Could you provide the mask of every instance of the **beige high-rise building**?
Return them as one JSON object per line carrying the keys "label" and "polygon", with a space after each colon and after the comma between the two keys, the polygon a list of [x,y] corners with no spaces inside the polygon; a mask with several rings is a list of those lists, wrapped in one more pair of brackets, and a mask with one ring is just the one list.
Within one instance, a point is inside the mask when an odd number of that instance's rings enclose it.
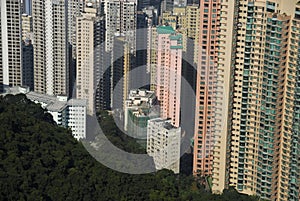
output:
{"label": "beige high-rise building", "polygon": [[178,19],[179,17],[171,12],[172,11],[167,11],[163,13],[162,14],[161,19],[161,23],[162,25],[166,25],[170,26],[175,30],[177,29]]}
{"label": "beige high-rise building", "polygon": [[33,31],[33,27],[32,16],[31,16],[27,14],[22,14],[22,41],[25,41],[27,39],[32,39],[33,37],[32,35]]}
{"label": "beige high-rise building", "polygon": [[17,86],[22,84],[22,71],[21,40],[21,0],[1,0],[0,5],[0,87],[4,85],[9,86]]}
{"label": "beige high-rise building", "polygon": [[[79,99],[86,99],[88,105],[87,110],[90,115],[94,114],[95,110],[96,92],[100,78],[98,77],[104,76],[102,71],[99,69],[104,66],[102,66],[101,60],[103,60],[101,52],[102,48],[100,43],[104,41],[105,28],[104,17],[99,15],[96,8],[96,5],[88,4],[85,8],[82,14],[76,18],[76,53],[77,57],[76,68],[77,73],[76,86],[76,97]],[[101,93],[101,98],[103,95]]]}
{"label": "beige high-rise building", "polygon": [[199,7],[196,5],[188,5],[190,6],[186,6],[185,14],[182,21],[182,28],[188,29],[187,30],[187,37],[194,39],[196,38],[197,32],[197,23],[199,23]]}
{"label": "beige high-rise building", "polygon": [[92,8],[86,8],[84,13],[80,16],[76,18],[76,27],[77,31],[76,38],[76,50],[77,60],[76,67],[77,75],[76,84],[77,88],[76,93],[76,97],[79,99],[86,99],[88,103],[88,107],[87,109],[89,114],[94,114],[94,104],[95,90],[96,92],[94,61],[94,26],[96,22],[97,18],[97,10]]}
{"label": "beige high-rise building", "polygon": [[300,52],[299,48],[300,32],[300,4],[299,0],[286,1],[282,0],[245,0],[241,1],[222,1],[221,6],[218,69],[215,131],[216,141],[214,146],[213,181],[213,192],[217,193],[222,191],[227,185],[235,187],[239,192],[251,195],[257,195],[264,199],[277,201],[294,200],[299,200],[299,189],[300,185],[299,176],[299,127],[300,109],[299,82],[299,64]]}
{"label": "beige high-rise building", "polygon": [[[174,30],[176,30],[182,34],[183,36],[183,49],[186,53],[187,52],[187,40],[194,41],[195,41],[195,44],[198,44],[198,31],[196,30],[200,30],[198,27],[200,22],[200,18],[199,16],[200,12],[199,7],[198,5],[189,5],[185,7],[174,7],[173,11],[167,11],[163,13],[162,12],[161,20],[161,24],[166,25],[172,26]],[[191,51],[190,48],[188,51],[190,52],[194,51],[195,61],[196,64],[197,62],[198,54],[197,49]]]}
{"label": "beige high-rise building", "polygon": [[69,80],[70,86],[69,84],[70,90],[70,95],[75,96],[75,86],[74,86],[76,82],[76,17],[80,16],[81,12],[83,12],[84,7],[86,2],[88,2],[89,1],[81,0],[69,0],[67,1],[68,5],[68,15],[67,19],[68,29],[67,37],[68,37],[67,41],[69,50],[69,56],[70,60],[69,67]]}
{"label": "beige high-rise building", "polygon": [[59,94],[69,95],[69,53],[67,32],[68,34],[67,25],[67,5],[68,1],[64,0],[32,0],[32,6],[33,28],[34,36],[33,40],[34,48],[34,87],[35,91],[48,94],[49,95],[61,95]]}
{"label": "beige high-rise building", "polygon": [[46,88],[45,61],[45,24],[44,25],[45,17],[45,13],[44,15],[45,7],[45,2],[41,0],[33,0],[32,3],[32,8],[33,26],[34,36],[33,40],[34,48],[34,85],[35,91],[42,93],[46,93]]}
{"label": "beige high-rise building", "polygon": [[215,91],[215,108],[214,135],[215,143],[214,141],[213,157],[212,180],[212,193],[222,193],[225,188],[228,188],[228,158],[230,135],[230,125],[232,104],[230,95],[232,88],[232,75],[234,67],[235,49],[235,45],[236,40],[234,40],[237,31],[234,29],[234,25],[238,25],[236,17],[234,14],[238,7],[236,6],[234,1],[221,2],[222,11],[220,17],[219,49],[216,86]]}

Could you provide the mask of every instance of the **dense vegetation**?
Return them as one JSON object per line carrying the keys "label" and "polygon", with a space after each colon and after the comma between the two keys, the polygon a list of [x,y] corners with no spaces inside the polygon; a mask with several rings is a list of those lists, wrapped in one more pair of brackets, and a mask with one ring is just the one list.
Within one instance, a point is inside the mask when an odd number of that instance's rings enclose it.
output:
{"label": "dense vegetation", "polygon": [[[225,191],[222,196],[212,195],[197,185],[193,178],[179,175],[174,175],[172,172],[163,170],[154,174],[142,175],[129,175],[116,172],[105,167],[93,159],[84,148],[82,144],[73,139],[69,130],[56,126],[52,119],[52,117],[37,105],[31,102],[23,95],[0,97],[0,200],[83,200],[132,201],[136,200],[140,201],[144,200],[171,201],[175,200],[222,201],[232,201],[230,200],[249,201],[256,200],[255,198],[242,195],[233,190]],[[123,144],[125,139],[120,138]],[[115,142],[119,141],[116,137]]]}
{"label": "dense vegetation", "polygon": [[128,135],[124,134],[114,122],[114,119],[112,115],[111,115],[106,111],[99,111],[97,114],[99,121],[101,127],[106,136],[114,145],[123,150],[132,153],[141,154],[145,154],[146,152],[145,148],[144,148],[139,144],[136,141],[136,140]]}

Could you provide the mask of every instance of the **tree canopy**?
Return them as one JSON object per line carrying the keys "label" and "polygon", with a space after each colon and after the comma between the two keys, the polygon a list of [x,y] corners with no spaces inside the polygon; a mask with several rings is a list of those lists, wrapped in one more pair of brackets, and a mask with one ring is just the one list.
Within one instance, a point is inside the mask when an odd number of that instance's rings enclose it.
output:
{"label": "tree canopy", "polygon": [[[163,170],[156,173],[144,175],[132,175],[120,173],[105,167],[99,163],[86,151],[81,142],[76,141],[72,136],[69,129],[58,127],[53,120],[51,115],[38,105],[30,101],[23,95],[10,95],[0,98],[0,200],[73,200],[134,201],[148,200],[151,201],[179,201],[184,200],[207,201],[232,201],[230,200],[248,201],[257,200],[256,198],[238,194],[234,189],[226,190],[223,195],[213,195],[205,191],[203,187],[199,186],[192,177],[181,175],[174,175],[171,171]],[[115,136],[115,142],[121,139],[125,144],[126,138],[119,138]],[[133,150],[141,151],[138,147]]]}

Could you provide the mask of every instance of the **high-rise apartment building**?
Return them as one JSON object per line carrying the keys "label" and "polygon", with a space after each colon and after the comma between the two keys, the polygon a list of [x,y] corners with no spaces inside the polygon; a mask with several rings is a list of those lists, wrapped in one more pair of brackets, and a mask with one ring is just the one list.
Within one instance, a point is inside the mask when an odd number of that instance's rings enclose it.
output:
{"label": "high-rise apartment building", "polygon": [[74,85],[76,84],[76,17],[80,16],[81,12],[83,12],[83,11],[85,7],[85,3],[89,1],[81,0],[68,0],[68,15],[67,19],[68,27],[67,38],[68,36],[67,42],[68,40],[69,59],[70,57],[69,64],[69,81],[70,93],[69,91],[70,96],[75,96],[75,94],[76,90]]}
{"label": "high-rise apartment building", "polygon": [[[172,12],[164,12],[161,18],[162,24],[167,24],[173,27],[176,31],[182,35],[182,73],[181,75],[182,79],[180,100],[181,104],[181,126],[184,131],[189,134],[193,135],[194,126],[195,108],[195,96],[194,94],[196,82],[196,65],[194,61],[199,56],[197,55],[194,59],[195,51],[195,46],[197,38],[197,34],[198,26],[200,20],[199,15],[199,10],[198,6],[194,5],[189,5],[185,7],[174,7]],[[153,54],[150,52],[154,57],[156,53],[155,50],[155,44],[153,44],[154,50],[152,50]],[[156,65],[155,60],[151,59],[152,65]],[[155,75],[155,69],[152,74]],[[190,99],[186,99],[187,96]]]}
{"label": "high-rise apartment building", "polygon": [[155,25],[159,24],[158,23],[158,12],[157,8],[156,8],[153,6],[149,6],[145,8],[144,7],[143,11],[147,16],[148,26]]}
{"label": "high-rise apartment building", "polygon": [[[131,83],[129,79],[130,71],[135,67],[136,43],[137,13],[137,0],[105,0],[104,5],[105,20],[106,24],[105,51],[111,53],[111,91],[110,95],[111,101],[111,106],[115,109],[123,109],[125,101],[129,92],[129,88]],[[119,85],[116,84],[120,81]]]}
{"label": "high-rise apartment building", "polygon": [[27,39],[32,39],[33,37],[33,27],[32,16],[31,16],[27,14],[22,14],[22,41],[25,41]]}
{"label": "high-rise apartment building", "polygon": [[174,6],[180,7],[184,7],[187,6],[187,0],[174,0]]}
{"label": "high-rise apartment building", "polygon": [[[194,55],[196,61],[198,58],[198,53],[197,48],[194,52],[194,48],[190,46],[187,48],[187,44],[189,41],[189,45],[192,40],[196,44],[198,44],[199,37],[198,30],[200,30],[198,26],[200,25],[199,23],[201,19],[199,16],[200,14],[199,6],[197,5],[187,5],[189,6],[181,7],[175,7],[174,6],[173,11],[167,11],[163,13],[160,19],[161,20],[161,24],[166,25],[172,26],[173,28],[174,29],[181,33],[183,37],[183,43],[184,51]],[[197,63],[197,61],[194,62]]]}
{"label": "high-rise apartment building", "polygon": [[156,27],[150,26],[148,27],[147,42],[147,73],[150,74],[150,89],[151,91],[155,91],[156,89],[156,78],[157,60],[157,34]]}
{"label": "high-rise apartment building", "polygon": [[156,95],[158,99],[160,106],[161,117],[166,118],[171,118],[173,125],[179,127],[180,123],[180,105],[181,83],[182,57],[183,44],[182,39],[182,35],[178,33],[170,26],[159,26],[157,27],[149,27],[148,30],[147,61],[147,70],[150,74],[150,89],[156,92]]}
{"label": "high-rise apartment building", "polygon": [[[239,8],[235,1],[222,1],[221,6],[222,12],[220,16],[219,39],[219,49],[216,86],[215,91],[215,105],[214,138],[213,157],[212,180],[213,183],[212,188],[212,193],[222,193],[224,188],[228,188],[228,163],[230,148],[229,149],[230,142],[232,107],[235,107],[232,103],[232,95],[231,97],[232,90],[235,60],[236,44],[236,27],[241,25],[238,23],[237,12]],[[237,155],[233,157],[237,159]]]}
{"label": "high-rise apartment building", "polygon": [[213,192],[221,192],[226,185],[233,186],[240,192],[252,195],[257,195],[266,200],[299,200],[299,98],[298,94],[299,68],[300,4],[299,0],[292,0],[288,2],[281,0],[258,0],[248,1],[225,1],[221,2],[222,11],[220,21],[220,41],[218,65],[218,75],[216,109],[216,123],[215,130],[216,142],[214,146]]}
{"label": "high-rise apartment building", "polygon": [[137,13],[137,0],[106,0],[104,9],[106,18],[106,42],[105,40],[106,47],[106,51],[112,51],[113,45],[113,41],[115,34],[122,35],[126,37],[126,41],[130,42],[130,51],[135,52],[136,48],[136,35]]}
{"label": "high-rise apartment building", "polygon": [[[84,11],[80,16],[76,18],[76,27],[77,31],[76,38],[76,53],[77,57],[76,68],[77,73],[76,86],[76,97],[80,99],[86,99],[88,102],[88,114],[94,114],[96,107],[96,94],[98,85],[100,81],[104,76],[103,55],[100,51],[104,51],[103,45],[100,45],[104,42],[105,32],[105,24],[103,16],[99,16],[96,6],[90,3],[85,7]],[[99,96],[104,96],[104,90]]]}
{"label": "high-rise apartment building", "polygon": [[22,84],[22,72],[21,39],[21,12],[22,14],[21,5],[21,0],[4,0],[0,2],[0,47],[0,88],[4,85],[9,86],[17,86]]}
{"label": "high-rise apartment building", "polygon": [[127,98],[129,94],[130,86],[130,71],[134,65],[135,61],[135,58],[130,49],[131,49],[131,43],[128,41],[126,41],[126,37],[122,36],[115,36],[112,54],[113,63],[112,66],[112,73],[111,96],[111,101],[113,109],[123,110],[125,105],[124,105]]}
{"label": "high-rise apartment building", "polygon": [[60,94],[69,95],[69,59],[68,36],[68,20],[67,16],[68,12],[68,1],[64,0],[32,0],[32,7],[33,27],[34,37],[33,41],[34,47],[34,87],[35,91],[51,95]]}
{"label": "high-rise apartment building", "polygon": [[153,157],[154,162],[157,170],[164,169],[168,169],[173,171],[177,174],[179,173],[180,163],[180,152],[181,132],[181,128],[174,127],[171,121],[166,119],[160,118],[156,118],[148,121],[147,132],[147,154]]}
{"label": "high-rise apartment building", "polygon": [[179,128],[180,122],[180,104],[181,82],[182,55],[182,35],[176,33],[172,27],[168,26],[160,26],[156,28],[157,34],[157,54],[156,79],[156,95],[159,102],[160,106],[161,117],[166,118],[170,118],[173,125]]}
{"label": "high-rise apartment building", "polygon": [[76,58],[76,23],[76,17],[80,16],[81,14],[84,10],[86,4],[84,3],[87,1],[83,0],[68,0],[68,42],[72,49],[72,57],[75,58]]}
{"label": "high-rise apartment building", "polygon": [[199,19],[199,7],[196,5],[189,5],[185,7],[185,14],[183,17],[181,28],[182,26],[182,28],[187,30],[187,37],[194,39],[196,38],[197,32],[197,22],[198,24],[201,19],[200,17]]}
{"label": "high-rise apartment building", "polygon": [[144,88],[148,88],[150,75],[147,71],[147,39],[148,29],[147,29],[149,25],[148,15],[143,11],[139,11],[138,10],[137,15],[136,46],[136,60],[135,65],[131,72],[132,76],[133,76],[137,79],[131,79],[131,88],[133,89]]}
{"label": "high-rise apartment building", "polygon": [[196,48],[197,57],[194,59],[197,63],[196,98],[195,126],[194,131],[194,150],[193,171],[194,175],[203,175],[207,176],[212,174],[214,139],[214,133],[215,91],[216,75],[217,71],[218,51],[217,53],[218,45],[219,20],[220,10],[220,1],[218,0],[213,1],[201,1],[199,7],[200,14],[198,16],[199,18],[196,41],[197,39]]}
{"label": "high-rise apartment building", "polygon": [[176,30],[178,23],[178,18],[181,18],[176,14],[174,14],[170,11],[167,11],[163,12],[161,17],[160,20],[161,20],[160,24],[165,25],[171,26],[174,30]]}

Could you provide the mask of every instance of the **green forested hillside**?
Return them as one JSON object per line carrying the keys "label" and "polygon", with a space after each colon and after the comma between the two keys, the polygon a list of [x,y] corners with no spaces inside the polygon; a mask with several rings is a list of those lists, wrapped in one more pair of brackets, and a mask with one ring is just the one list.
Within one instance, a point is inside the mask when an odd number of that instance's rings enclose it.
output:
{"label": "green forested hillside", "polygon": [[[174,175],[172,172],[164,170],[154,174],[142,175],[129,175],[116,172],[105,167],[96,161],[90,156],[81,143],[74,140],[69,130],[56,126],[51,116],[37,105],[31,102],[23,95],[11,96],[0,97],[0,200],[68,200],[72,201],[81,200],[134,201],[155,200],[160,201],[191,200],[208,201],[212,200],[219,201],[246,201],[256,200],[255,198],[241,195],[232,190],[227,191],[221,196],[216,196],[204,191],[202,187],[197,186],[192,177]],[[118,143],[118,136],[113,140]]]}

